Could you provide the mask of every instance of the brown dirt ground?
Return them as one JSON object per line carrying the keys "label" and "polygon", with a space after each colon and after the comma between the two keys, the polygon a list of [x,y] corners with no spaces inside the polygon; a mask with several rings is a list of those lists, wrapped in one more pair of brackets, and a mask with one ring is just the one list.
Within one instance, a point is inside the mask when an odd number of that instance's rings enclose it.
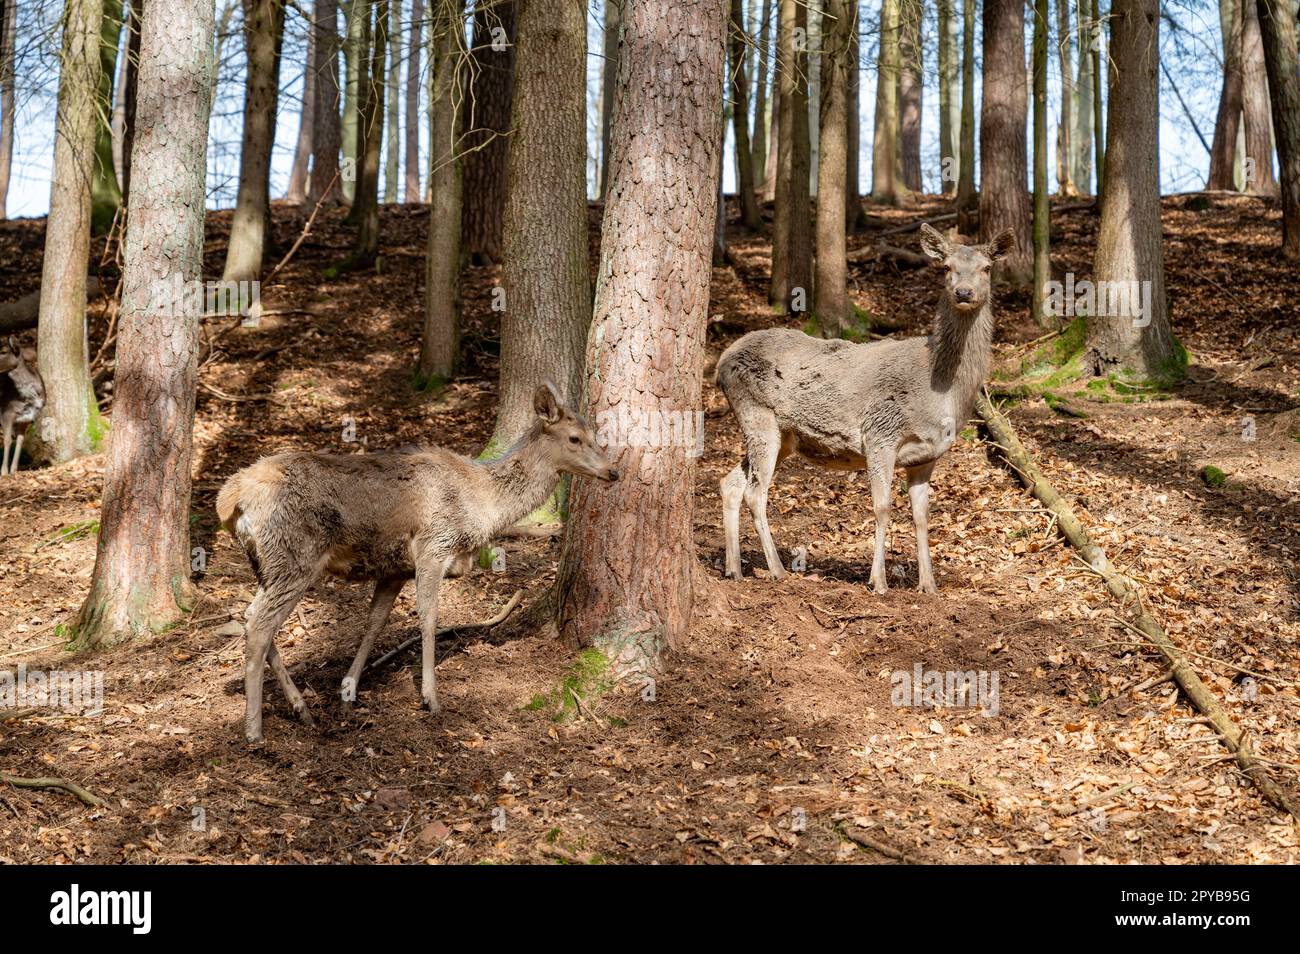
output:
{"label": "brown dirt ground", "polygon": [[[366,676],[355,716],[342,712],[336,689],[354,651],[367,593],[346,584],[323,585],[307,598],[278,641],[321,724],[316,731],[297,724],[273,681],[267,689],[267,746],[251,752],[242,741],[241,638],[218,632],[251,598],[252,578],[243,556],[215,526],[213,498],[224,477],[263,454],[290,447],[340,449],[347,415],[368,448],[429,441],[473,454],[490,432],[498,349],[487,300],[495,269],[465,273],[467,373],[437,398],[413,392],[409,376],[418,342],[425,208],[386,207],[382,272],[325,280],[321,270],[345,255],[350,237],[339,221],[326,217],[264,299],[273,316],[220,337],[200,381],[228,395],[272,395],[270,400],[229,401],[202,387],[196,424],[194,543],[210,553],[191,621],[175,631],[90,657],[69,657],[58,627],[76,611],[92,570],[103,457],[22,473],[0,485],[0,659],[5,667],[104,669],[106,706],[99,718],[45,713],[0,724],[0,769],[16,775],[73,778],[107,800],[107,810],[86,809],[65,793],[0,787],[0,862],[880,862],[888,859],[844,837],[861,833],[918,859],[951,862],[1300,862],[1297,826],[1261,799],[1171,684],[1135,690],[1162,671],[1116,621],[1114,605],[972,428],[935,473],[931,529],[940,595],[917,595],[911,524],[901,492],[890,536],[891,592],[880,598],[866,588],[873,519],[861,478],[787,463],[773,487],[771,517],[781,552],[806,547],[808,572],[777,585],[755,573],[740,584],[722,582],[718,480],[738,457],[738,434],[719,391],[705,384],[706,442],[696,487],[697,603],[690,638],[649,701],[624,686],[564,724],[526,705],[559,685],[575,656],[551,636],[516,625],[441,641],[441,716],[422,713],[411,669],[415,657]],[[1273,255],[1279,215],[1252,198],[1165,201],[1169,280],[1176,331],[1195,356],[1190,381],[1168,400],[1105,404],[1070,395],[1087,418],[1061,417],[1037,399],[1011,409],[1023,438],[1120,568],[1142,582],[1150,608],[1198,666],[1294,798],[1300,796],[1296,683],[1300,678],[1300,448],[1276,413],[1300,404],[1300,278]],[[518,589],[534,600],[554,577],[558,543],[507,541],[504,572],[479,571],[444,588],[446,624],[486,619]],[[708,366],[738,333],[780,322],[765,305],[766,241],[733,234],[735,266],[715,270]],[[1000,676],[1000,714],[891,705],[889,674],[919,664],[930,670],[995,670]],[[853,273],[857,304],[918,334],[927,326],[939,288],[936,275],[867,264]],[[15,298],[38,283],[42,222],[0,223],[0,292]],[[1057,218],[1055,264],[1087,277],[1096,215],[1079,208]],[[1028,337],[1023,299],[999,302],[1000,352],[1012,366]],[[378,650],[414,633],[412,587],[406,589]],[[211,215],[207,266],[219,268],[229,216]],[[935,203],[872,213],[882,225],[940,211]],[[302,226],[297,210],[277,209],[279,239],[288,246]],[[1230,474],[1226,487],[1208,488],[1197,476],[1207,462]],[[106,331],[102,303],[92,310],[92,354]],[[745,526],[747,573],[762,556]],[[1241,440],[1243,416],[1257,420],[1257,440]],[[1241,669],[1261,673],[1253,695]]]}

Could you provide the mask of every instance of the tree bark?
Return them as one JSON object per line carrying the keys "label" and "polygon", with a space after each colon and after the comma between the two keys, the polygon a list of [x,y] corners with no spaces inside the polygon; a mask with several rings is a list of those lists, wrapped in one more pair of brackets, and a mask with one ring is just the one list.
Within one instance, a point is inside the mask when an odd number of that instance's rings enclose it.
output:
{"label": "tree bark", "polygon": [[96,107],[102,63],[100,53],[102,8],[100,0],[70,0],[65,7],[54,148],[54,163],[42,269],[38,338],[39,371],[45,384],[46,402],[37,426],[29,431],[29,452],[34,460],[50,463],[69,460],[96,451],[103,429],[89,375],[86,330],[86,286],[90,244],[92,204],[91,184],[96,156]]}
{"label": "tree bark", "polygon": [[1223,76],[1212,144],[1206,188],[1214,190],[1233,190],[1237,188],[1235,169],[1238,134],[1242,117],[1243,98],[1242,47],[1242,3],[1249,0],[1220,0],[1220,12],[1223,53]]}
{"label": "tree bark", "polygon": [[463,0],[437,0],[431,4],[430,49],[431,90],[430,103],[430,220],[426,274],[426,315],[416,382],[423,389],[436,389],[455,375],[459,364],[461,232],[461,161],[456,139],[460,127],[459,108],[462,90],[461,47],[457,31],[463,30]]}
{"label": "tree bark", "polygon": [[582,391],[584,348],[591,316],[590,266],[588,260],[586,185],[586,33],[584,0],[519,0],[518,38],[505,213],[503,280],[506,307],[501,314],[501,354],[498,410],[495,430],[483,456],[500,457],[537,419],[532,400],[538,386],[549,378],[567,401],[576,405]]}
{"label": "tree bark", "polygon": [[407,54],[405,100],[405,161],[404,202],[416,203],[421,201],[421,184],[419,154],[420,122],[421,60],[422,35],[424,11],[423,0],[412,0],[412,22]]}
{"label": "tree bark", "polygon": [[175,0],[144,5],[139,76],[138,126],[132,163],[137,173],[126,245],[114,395],[113,429],[105,475],[97,554],[89,592],[76,622],[76,644],[100,649],[139,634],[162,632],[178,623],[194,605],[189,538],[193,422],[203,295],[182,291],[201,278],[208,122],[215,71],[212,57],[213,11],[211,0]]}
{"label": "tree bark", "polygon": [[316,83],[315,56],[316,30],[309,25],[298,133],[285,199],[292,204],[302,205],[306,200],[315,113],[315,93]]}
{"label": "tree bark", "polygon": [[501,261],[508,156],[516,55],[516,28],[518,0],[482,0],[475,4],[473,28],[473,49],[470,60],[469,95],[462,111],[463,139],[463,222],[465,249],[474,264],[488,265]]}
{"label": "tree bark", "polygon": [[96,103],[96,154],[92,182],[92,231],[98,235],[108,231],[121,204],[122,197],[113,159],[113,140],[111,120],[115,71],[124,15],[124,0],[105,0],[101,22],[100,49],[101,65]]}
{"label": "tree bark", "polygon": [[269,226],[270,214],[269,188],[272,152],[275,136],[281,50],[285,15],[282,0],[243,0],[244,31],[247,60],[240,179],[236,206],[232,217],[223,281],[252,281],[260,277],[265,249],[270,242]]}
{"label": "tree bark", "polygon": [[980,141],[980,236],[986,243],[1005,229],[1014,230],[1018,247],[1003,260],[1001,274],[1013,285],[1027,286],[1032,278],[1032,244],[1029,240],[1030,222],[1026,137],[1027,96],[1024,33],[1024,6],[1022,0],[986,0],[984,7],[984,46]]}
{"label": "tree bark", "polygon": [[1040,327],[1049,328],[1057,326],[1055,319],[1047,309],[1047,284],[1051,277],[1050,254],[1050,212],[1048,174],[1047,93],[1049,15],[1049,0],[1034,0],[1034,28],[1032,42],[1033,117],[1034,160],[1033,177],[1033,289],[1031,315]]}
{"label": "tree bark", "polygon": [[1101,65],[1104,34],[1099,12],[1099,0],[1091,0],[1091,24],[1089,44],[1091,50],[1093,107],[1093,122],[1094,164],[1096,179],[1096,202],[1098,206],[1104,205],[1103,186],[1103,175],[1106,145],[1103,106],[1103,96],[1104,74]]}
{"label": "tree bark", "polygon": [[816,227],[815,315],[823,337],[838,337],[850,326],[851,306],[847,290],[847,218],[840,213],[845,207],[849,59],[853,45],[852,40],[850,0],[822,0],[824,9],[820,115],[820,141]]}
{"label": "tree bark", "polygon": [[942,165],[941,190],[944,195],[952,195],[956,192],[960,175],[960,160],[958,139],[960,127],[961,103],[957,90],[960,73],[960,61],[958,52],[959,28],[956,13],[956,0],[937,0],[939,137],[940,160]]}
{"label": "tree bark", "polygon": [[1070,0],[1056,0],[1057,26],[1057,44],[1061,89],[1061,105],[1057,130],[1056,150],[1058,193],[1063,197],[1074,197],[1079,194],[1074,178],[1076,144],[1074,140],[1074,111],[1077,99],[1077,92],[1074,87],[1072,40],[1074,31],[1070,11]]}
{"label": "tree bark", "polygon": [[1273,197],[1279,195],[1280,189],[1273,165],[1274,154],[1270,92],[1257,5],[1249,0],[1240,0],[1243,4],[1243,46],[1244,114],[1246,157],[1246,191],[1253,194]]}
{"label": "tree bark", "polygon": [[370,69],[360,119],[362,133],[359,148],[363,150],[360,160],[352,214],[359,227],[354,252],[349,262],[350,268],[366,268],[374,263],[379,251],[379,182],[381,154],[385,121],[386,55],[388,51],[388,27],[390,0],[376,0],[374,7]]}
{"label": "tree bark", "polygon": [[1158,149],[1159,113],[1158,54],[1159,46],[1158,0],[1113,0],[1110,14],[1109,133],[1103,184],[1104,200],[1094,264],[1094,283],[1149,291],[1149,314],[1122,314],[1108,295],[1101,297],[1087,321],[1086,355],[1092,371],[1100,375],[1119,372],[1145,380],[1171,380],[1181,374],[1169,321],[1164,285]]}
{"label": "tree bark", "polygon": [[962,90],[960,140],[959,180],[956,199],[957,225],[960,235],[975,236],[978,230],[974,220],[979,201],[975,191],[975,118],[974,67],[975,0],[963,0],[962,53]]}
{"label": "tree bark", "polygon": [[360,164],[360,113],[367,59],[369,10],[372,0],[342,0],[345,17],[345,35],[342,46],[345,60],[346,74],[344,82],[341,127],[341,145],[343,157],[342,176],[342,192],[345,203],[353,203]]}
{"label": "tree bark", "polygon": [[314,25],[315,39],[313,55],[316,89],[313,126],[313,151],[308,202],[314,209],[318,204],[338,205],[343,196],[339,160],[342,136],[339,111],[342,92],[340,86],[339,63],[340,40],[337,27],[338,11],[337,0],[316,0],[314,8]]}
{"label": "tree bark", "polygon": [[401,64],[401,0],[390,0],[389,9],[388,44],[388,56],[386,94],[387,111],[384,148],[385,158],[384,201],[388,203],[399,203],[399,156],[401,103],[400,94]]}
{"label": "tree bark", "polygon": [[618,65],[621,6],[623,0],[605,0],[603,34],[603,56],[601,69],[602,85],[601,110],[601,160],[599,189],[598,194],[601,202],[605,201],[608,190],[610,139],[616,92],[616,81]]}
{"label": "tree bark", "polygon": [[771,19],[774,0],[758,0],[758,6],[762,11],[762,15],[757,44],[758,55],[754,81],[755,99],[754,119],[751,138],[751,159],[753,180],[756,188],[765,187],[769,172],[767,164],[769,119],[768,115],[769,105],[767,93],[769,78]]}
{"label": "tree bark", "polygon": [[899,0],[898,56],[900,69],[898,75],[899,142],[901,156],[903,184],[913,193],[922,191],[920,148],[922,128],[922,74],[923,58],[921,40],[921,0]]}
{"label": "tree bark", "polygon": [[780,0],[778,31],[779,108],[780,112],[778,158],[773,234],[772,273],[768,301],[792,313],[808,311],[812,281],[812,240],[810,216],[810,155],[807,52],[805,43],[797,42],[796,37],[807,37],[807,6],[800,0]]}
{"label": "tree bark", "polygon": [[1092,194],[1093,132],[1093,90],[1094,78],[1089,50],[1088,11],[1088,0],[1076,0],[1076,46],[1078,51],[1077,108],[1075,112],[1076,125],[1074,138],[1075,154],[1074,180],[1077,188],[1086,194]]}
{"label": "tree bark", "polygon": [[7,219],[7,200],[11,177],[13,145],[14,141],[16,22],[17,0],[7,0],[3,16],[3,38],[0,42],[0,220]]}
{"label": "tree bark", "polygon": [[1297,72],[1297,26],[1290,0],[1258,0],[1257,15],[1264,48],[1280,170],[1280,187],[1283,218],[1282,251],[1285,257],[1292,260],[1300,259],[1300,76]]}
{"label": "tree bark", "polygon": [[[710,255],[722,137],[720,104],[724,88],[727,12],[724,0],[680,0],[668,7],[646,0],[626,0],[623,56],[619,69],[620,93],[614,121],[610,196],[606,206],[594,319],[587,343],[588,407],[598,427],[623,413],[652,415],[657,421],[699,419],[710,280]],[[688,630],[693,600],[695,467],[692,447],[611,446],[621,477],[613,484],[578,480],[557,579],[557,623],[568,640],[600,649],[611,662],[614,676],[657,671],[662,649],[681,647]],[[616,436],[614,444],[645,444],[625,434]]]}
{"label": "tree bark", "polygon": [[761,218],[754,188],[754,178],[749,130],[749,80],[746,71],[746,58],[750,41],[746,33],[743,17],[743,0],[730,0],[730,67],[733,129],[737,175],[737,186],[740,202],[742,225],[755,232],[761,227]]}
{"label": "tree bark", "polygon": [[866,217],[861,201],[860,188],[860,164],[861,130],[860,107],[861,76],[860,3],[856,0],[849,0],[850,34],[850,44],[847,66],[847,107],[848,113],[846,137],[846,178],[845,189],[846,211],[846,225],[849,232],[855,231]]}
{"label": "tree bark", "polygon": [[899,64],[899,0],[883,0],[880,17],[879,44],[873,148],[872,201],[888,204],[897,204],[905,199],[906,188],[903,182],[902,159],[899,138],[899,107],[898,92],[900,71]]}

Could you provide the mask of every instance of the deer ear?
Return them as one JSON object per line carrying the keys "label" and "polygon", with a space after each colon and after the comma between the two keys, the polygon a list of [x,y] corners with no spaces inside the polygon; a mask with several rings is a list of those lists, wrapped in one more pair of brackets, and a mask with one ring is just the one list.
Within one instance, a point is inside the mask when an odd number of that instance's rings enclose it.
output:
{"label": "deer ear", "polygon": [[1007,228],[1000,233],[988,244],[988,251],[990,259],[996,261],[1004,258],[1016,250],[1017,246],[1017,240],[1014,230]]}
{"label": "deer ear", "polygon": [[553,424],[560,420],[562,402],[554,385],[547,380],[536,389],[534,396],[534,407],[538,417],[546,423]]}
{"label": "deer ear", "polygon": [[937,261],[944,261],[951,249],[951,243],[939,232],[927,224],[923,224],[920,229],[920,245],[923,252],[929,257]]}

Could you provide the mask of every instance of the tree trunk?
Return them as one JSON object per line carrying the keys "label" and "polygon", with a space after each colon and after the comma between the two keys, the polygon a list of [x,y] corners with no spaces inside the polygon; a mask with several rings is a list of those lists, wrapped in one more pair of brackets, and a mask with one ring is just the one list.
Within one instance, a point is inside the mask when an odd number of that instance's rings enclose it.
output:
{"label": "tree trunk", "polygon": [[[724,88],[727,11],[724,0],[678,0],[669,8],[648,0],[627,0],[624,10],[624,55],[619,68],[620,93],[614,121],[610,196],[606,206],[594,319],[587,343],[588,407],[599,429],[623,415],[647,415],[656,422],[699,420],[710,278],[710,254],[722,136],[720,104]],[[680,647],[688,631],[693,601],[695,465],[693,446],[645,446],[640,434],[616,430],[612,444],[621,478],[610,485],[578,480],[557,579],[558,626],[568,640],[603,651],[615,676],[657,671],[662,649]]]}
{"label": "tree trunk", "polygon": [[341,146],[340,103],[341,95],[339,69],[340,40],[337,29],[338,9],[337,0],[316,0],[314,8],[314,70],[316,74],[316,94],[314,104],[313,137],[313,152],[308,203],[314,208],[321,203],[333,205],[339,203],[343,196],[339,160]]}
{"label": "tree trunk", "polygon": [[1091,24],[1089,45],[1091,50],[1092,71],[1094,164],[1096,179],[1096,202],[1099,207],[1103,204],[1103,174],[1105,158],[1105,132],[1103,106],[1103,87],[1105,74],[1101,68],[1104,33],[1099,11],[1100,0],[1091,0]]}
{"label": "tree trunk", "polygon": [[399,192],[400,94],[401,62],[401,0],[390,0],[389,11],[387,84],[386,93],[387,112],[385,134],[385,165],[384,200],[387,204],[400,202]]}
{"label": "tree trunk", "polygon": [[96,119],[95,161],[92,180],[92,232],[100,234],[108,231],[121,204],[121,191],[114,167],[111,116],[113,105],[113,85],[123,18],[124,0],[105,0],[100,30],[100,50],[101,63],[95,109]]}
{"label": "tree trunk", "polygon": [[1255,195],[1278,196],[1280,191],[1273,165],[1274,154],[1269,85],[1257,6],[1249,0],[1240,0],[1243,4],[1243,50],[1244,116],[1246,151],[1246,191]]}
{"label": "tree trunk", "polygon": [[623,0],[605,0],[603,34],[603,56],[601,69],[602,85],[601,112],[601,157],[599,195],[600,201],[604,202],[608,191],[610,138],[616,91],[616,80],[618,69],[619,37],[620,33],[620,8]]}
{"label": "tree trunk", "polygon": [[1300,76],[1297,72],[1297,26],[1290,0],[1258,0],[1257,15],[1265,54],[1280,170],[1280,186],[1283,217],[1282,251],[1285,257],[1293,260],[1300,259]]}
{"label": "tree trunk", "polygon": [[1047,285],[1051,278],[1050,251],[1050,219],[1047,117],[1047,75],[1049,67],[1048,41],[1050,12],[1048,0],[1035,0],[1032,52],[1034,167],[1033,222],[1033,290],[1031,314],[1038,325],[1045,328],[1055,327],[1057,323],[1047,307]]}
{"label": "tree trunk", "polygon": [[901,155],[903,184],[911,191],[919,193],[922,189],[920,149],[922,127],[922,74],[923,60],[921,40],[921,0],[899,0],[898,52],[900,68],[898,75],[899,142]]}
{"label": "tree trunk", "polygon": [[765,186],[769,171],[767,166],[769,118],[768,111],[769,104],[767,95],[770,57],[769,50],[771,19],[774,0],[758,0],[762,15],[757,44],[758,55],[755,73],[755,105],[751,141],[751,153],[752,175],[756,188]]}
{"label": "tree trunk", "polygon": [[808,75],[806,45],[795,38],[807,36],[807,6],[800,0],[780,0],[778,69],[780,73],[779,108],[780,112],[778,161],[773,234],[772,272],[769,301],[791,313],[808,311],[812,280],[812,241],[810,215],[810,143],[808,123]]}
{"label": "tree trunk", "polygon": [[937,0],[938,64],[939,142],[941,168],[941,190],[944,195],[954,195],[960,175],[960,161],[958,139],[960,127],[961,102],[957,94],[960,66],[957,50],[959,30],[956,12],[956,0]]}
{"label": "tree trunk", "polygon": [[1143,308],[1124,308],[1116,296],[1101,293],[1087,320],[1087,358],[1094,374],[1125,373],[1143,380],[1171,380],[1181,375],[1165,301],[1159,175],[1158,0],[1113,0],[1110,13],[1109,132],[1103,184],[1105,199],[1100,221],[1093,278],[1100,288],[1141,289]]}
{"label": "tree trunk", "polygon": [[3,15],[3,37],[0,41],[0,221],[7,218],[7,200],[11,176],[14,137],[16,22],[17,0],[7,0]]}
{"label": "tree trunk", "polygon": [[352,214],[359,228],[354,252],[349,262],[350,268],[366,268],[374,263],[379,251],[379,179],[385,115],[386,62],[390,0],[376,0],[373,25],[370,70],[360,117],[362,136],[359,146],[362,151]]}
{"label": "tree trunk", "polygon": [[749,137],[749,82],[745,64],[750,40],[745,31],[743,16],[743,0],[730,0],[730,67],[734,150],[737,172],[737,186],[740,202],[742,225],[755,232],[761,228],[761,218],[755,192],[751,148]]}
{"label": "tree trunk", "polygon": [[126,127],[126,95],[132,72],[129,65],[131,58],[130,50],[132,34],[138,32],[136,21],[138,14],[132,11],[132,3],[126,1],[123,6],[123,35],[120,39],[120,46],[126,46],[125,51],[117,57],[116,76],[113,88],[113,99],[110,126],[114,172],[125,199],[124,179],[125,175],[124,146]]}
{"label": "tree trunk", "polygon": [[516,25],[518,0],[478,0],[475,5],[473,28],[473,50],[470,62],[469,94],[462,110],[464,168],[463,205],[462,211],[465,247],[472,263],[486,265],[501,261],[508,155],[516,54]]}
{"label": "tree trunk", "polygon": [[849,17],[850,43],[847,65],[847,83],[846,172],[845,193],[847,230],[853,232],[866,219],[860,196],[860,159],[861,137],[860,102],[861,76],[860,55],[861,51],[860,32],[860,3],[856,0],[849,0]]}
{"label": "tree trunk", "polygon": [[576,405],[582,392],[583,356],[591,314],[590,268],[588,260],[586,185],[586,32],[583,0],[520,0],[518,18],[518,46],[507,181],[502,279],[506,305],[501,315],[501,354],[498,409],[495,430],[483,456],[500,457],[536,420],[532,395],[547,378],[559,388],[562,398]]}
{"label": "tree trunk", "polygon": [[963,0],[962,53],[962,99],[961,106],[959,180],[956,203],[957,225],[960,235],[975,236],[978,230],[974,220],[979,201],[975,191],[975,115],[974,68],[975,0]]}
{"label": "tree trunk", "polygon": [[1093,110],[1092,106],[1094,77],[1092,67],[1092,58],[1089,52],[1090,33],[1087,27],[1088,19],[1088,0],[1076,0],[1076,45],[1078,52],[1078,69],[1077,73],[1074,146],[1075,162],[1073,177],[1077,188],[1086,194],[1092,194],[1093,128]]}
{"label": "tree trunk", "polygon": [[1013,285],[1027,286],[1032,278],[1032,257],[1026,139],[1027,103],[1023,0],[984,0],[984,32],[983,83],[980,137],[980,235],[987,242],[1007,228],[1016,234],[1017,248],[1004,259],[1000,272]]}
{"label": "tree trunk", "polygon": [[315,55],[316,31],[309,26],[298,132],[286,195],[286,201],[301,206],[306,199],[315,112],[315,92],[316,84]]}
{"label": "tree trunk", "polygon": [[223,274],[223,281],[252,281],[260,277],[264,252],[269,242],[269,187],[272,149],[274,144],[281,50],[285,15],[282,0],[243,0],[244,30],[247,59],[243,132],[239,189],[231,224],[229,241]]}
{"label": "tree trunk", "polygon": [[459,127],[461,56],[457,32],[463,29],[461,0],[439,0],[431,4],[430,49],[431,92],[430,99],[430,221],[426,270],[426,315],[417,375],[417,387],[434,390],[452,378],[458,369],[460,328],[461,202],[462,189],[461,162],[456,140]]}
{"label": "tree trunk", "polygon": [[1235,173],[1236,149],[1243,107],[1242,40],[1242,3],[1250,0],[1220,0],[1220,12],[1223,53],[1223,76],[1212,145],[1206,188],[1216,190],[1232,190],[1237,188]]}
{"label": "tree trunk", "polygon": [[126,245],[114,395],[113,430],[105,473],[98,548],[90,589],[76,622],[77,645],[100,649],[139,634],[162,632],[178,623],[194,605],[189,538],[193,423],[203,296],[188,289],[201,286],[207,141],[214,68],[212,57],[213,9],[211,0],[173,0],[144,4],[139,79],[138,127],[133,165],[137,173]]}
{"label": "tree trunk", "polygon": [[[780,62],[779,35],[773,42],[773,57],[768,102],[769,125],[768,130],[768,151],[765,166],[766,172],[762,190],[762,198],[764,202],[775,202],[779,160],[779,142],[780,98],[779,87],[782,70]],[[777,8],[778,27],[779,31],[779,0],[774,0],[774,4]]]}
{"label": "tree trunk", "polygon": [[1074,180],[1075,157],[1076,145],[1074,141],[1074,110],[1077,98],[1074,82],[1072,45],[1073,29],[1070,13],[1070,0],[1056,0],[1058,57],[1060,70],[1061,94],[1061,106],[1057,130],[1056,151],[1058,193],[1063,197],[1073,197],[1078,195],[1078,188]]}
{"label": "tree trunk", "polygon": [[424,11],[423,0],[412,0],[412,25],[407,54],[405,100],[405,163],[404,202],[416,203],[421,201],[421,186],[419,152],[420,124],[420,89],[422,32]]}
{"label": "tree trunk", "polygon": [[847,221],[841,212],[845,207],[849,59],[853,45],[852,40],[850,0],[823,0],[824,7],[820,116],[820,141],[816,227],[815,316],[824,337],[839,337],[850,327],[851,308],[847,288]]}
{"label": "tree trunk", "polygon": [[345,37],[342,47],[345,59],[346,75],[343,92],[343,104],[341,126],[341,146],[343,155],[342,180],[342,191],[345,202],[353,203],[359,171],[360,112],[367,58],[369,10],[372,0],[342,0],[345,13]]}
{"label": "tree trunk", "polygon": [[897,204],[905,198],[906,187],[903,183],[901,151],[899,141],[899,6],[900,0],[883,0],[880,17],[879,44],[873,148],[872,200],[887,204]]}
{"label": "tree trunk", "polygon": [[29,452],[35,461],[63,462],[97,450],[103,429],[89,375],[86,330],[86,285],[90,243],[92,202],[91,187],[97,132],[96,107],[101,66],[100,45],[102,7],[99,0],[70,0],[65,7],[54,148],[54,164],[41,279],[38,336],[39,370],[45,385],[46,401],[38,426],[29,432]]}

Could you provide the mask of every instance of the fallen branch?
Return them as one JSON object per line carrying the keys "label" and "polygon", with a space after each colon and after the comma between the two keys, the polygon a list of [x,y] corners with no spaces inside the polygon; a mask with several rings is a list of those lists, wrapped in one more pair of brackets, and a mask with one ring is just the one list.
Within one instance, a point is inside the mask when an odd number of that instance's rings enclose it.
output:
{"label": "fallen branch", "polygon": [[915,855],[910,855],[901,850],[845,827],[840,827],[842,835],[860,846],[897,861],[910,864],[924,864],[929,862]]}
{"label": "fallen branch", "polygon": [[1259,759],[1252,754],[1247,736],[1231,719],[1196,672],[1184,653],[1169,638],[1158,623],[1142,607],[1141,593],[1135,585],[1116,570],[1101,547],[1095,544],[1070,507],[1050,484],[1018,438],[1009,420],[982,394],[976,398],[975,409],[987,426],[993,439],[1028,489],[1044,506],[1057,516],[1060,530],[1096,574],[1102,578],[1108,591],[1124,606],[1137,609],[1131,627],[1140,632],[1157,648],[1168,665],[1174,679],[1198,711],[1203,714],[1235,758],[1238,765],[1270,802],[1300,820],[1300,810],[1272,779]]}
{"label": "fallen branch", "polygon": [[27,778],[7,775],[0,772],[0,782],[19,788],[44,789],[55,789],[65,791],[75,796],[86,805],[105,809],[108,805],[101,799],[75,783],[56,778]]}
{"label": "fallen branch", "polygon": [[903,267],[912,268],[920,268],[929,265],[930,261],[925,255],[881,242],[877,243],[871,246],[866,246],[849,254],[845,259],[852,264],[858,264],[885,259],[890,260]]}
{"label": "fallen branch", "polygon": [[317,215],[324,204],[339,176],[337,171],[329,184],[322,192],[321,197],[305,223],[303,229],[297,239],[279,262],[271,271],[263,282],[263,286],[269,286],[273,280],[288,264],[293,258],[309,235]]}
{"label": "fallen branch", "polygon": [[[5,335],[37,326],[41,291],[38,289],[14,301],[0,303],[0,335]],[[86,291],[88,298],[100,292],[100,283],[97,277],[87,277]]]}
{"label": "fallen branch", "polygon": [[[443,628],[437,631],[437,636],[442,636],[452,632],[493,627],[505,620],[522,600],[523,590],[516,590],[511,598],[498,614],[487,621]],[[420,642],[423,634],[406,639],[394,649],[382,655],[366,666],[363,672],[367,672],[380,668]]]}

